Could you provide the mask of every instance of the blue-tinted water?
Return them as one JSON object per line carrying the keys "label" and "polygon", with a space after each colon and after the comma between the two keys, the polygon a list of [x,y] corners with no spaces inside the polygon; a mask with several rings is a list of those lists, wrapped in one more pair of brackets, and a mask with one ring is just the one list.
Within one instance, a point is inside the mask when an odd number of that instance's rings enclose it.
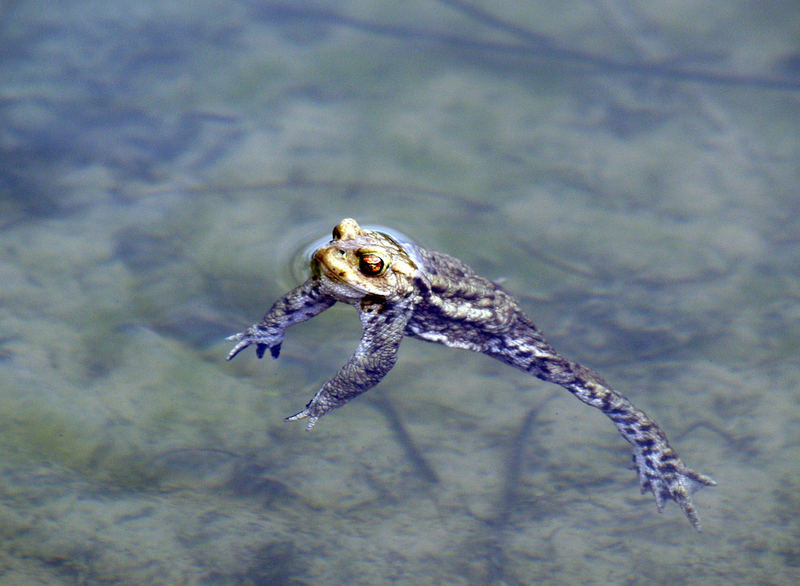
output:
{"label": "blue-tinted water", "polygon": [[[337,584],[348,583],[793,583],[800,574],[800,411],[798,403],[800,324],[800,207],[800,89],[799,8],[789,3],[661,4],[643,7],[625,1],[468,4],[454,1],[294,3],[0,1],[0,569],[1,583]],[[224,337],[250,323],[295,282],[301,251],[345,216],[395,228],[427,247],[452,253],[516,294],[553,345],[571,358],[592,366],[661,424],[688,465],[720,483],[695,495],[705,529],[697,535],[673,503],[658,515],[652,497],[639,495],[628,447],[604,417],[564,392],[484,357],[412,341],[403,343],[399,364],[376,389],[323,419],[311,433],[282,419],[300,409],[351,353],[359,337],[358,319],[350,308],[335,308],[289,332],[279,361],[257,361],[250,352],[227,364]]]}

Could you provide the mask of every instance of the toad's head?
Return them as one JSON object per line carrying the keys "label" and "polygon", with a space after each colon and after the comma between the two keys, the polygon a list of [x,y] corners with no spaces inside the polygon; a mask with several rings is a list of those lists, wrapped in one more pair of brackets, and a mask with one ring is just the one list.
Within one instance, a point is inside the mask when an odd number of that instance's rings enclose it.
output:
{"label": "toad's head", "polygon": [[340,300],[351,303],[367,296],[377,296],[393,301],[408,296],[413,290],[413,278],[418,270],[417,265],[400,243],[384,233],[363,228],[353,219],[345,218],[333,229],[331,241],[314,252],[311,262],[311,268],[314,275],[322,280],[327,289]]}

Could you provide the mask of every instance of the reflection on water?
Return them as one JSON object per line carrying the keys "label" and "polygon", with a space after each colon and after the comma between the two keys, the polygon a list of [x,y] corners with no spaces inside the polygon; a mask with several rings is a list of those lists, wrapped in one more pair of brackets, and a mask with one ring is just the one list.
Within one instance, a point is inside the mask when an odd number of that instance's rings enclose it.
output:
{"label": "reflection on water", "polygon": [[[800,280],[796,254],[800,222],[795,199],[800,157],[796,31],[798,8],[727,3],[725,14],[703,5],[664,4],[644,10],[627,2],[494,4],[447,0],[300,5],[266,2],[122,3],[0,1],[0,380],[2,577],[10,583],[592,583],[792,583],[798,572],[800,449],[797,408]],[[376,389],[321,421],[312,433],[283,422],[353,352],[360,332],[352,309],[332,310],[289,332],[279,360],[225,362],[225,337],[258,318],[278,296],[304,277],[306,251],[344,217],[391,229],[424,246],[454,254],[517,295],[552,343],[566,355],[594,367],[661,423],[690,467],[710,473],[720,485],[695,495],[705,532],[696,535],[671,503],[662,515],[638,492],[627,448],[604,418],[563,393],[480,356],[408,340],[394,370]]]}

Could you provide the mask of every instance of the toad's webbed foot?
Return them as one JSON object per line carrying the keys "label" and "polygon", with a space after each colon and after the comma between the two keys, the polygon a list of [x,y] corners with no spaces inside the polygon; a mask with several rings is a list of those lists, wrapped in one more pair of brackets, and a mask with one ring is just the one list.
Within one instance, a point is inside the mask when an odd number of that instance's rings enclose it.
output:
{"label": "toad's webbed foot", "polygon": [[301,411],[284,419],[288,422],[293,421],[297,421],[303,419],[308,419],[306,426],[307,431],[312,429],[318,420],[320,416],[312,416],[308,406]]}
{"label": "toad's webbed foot", "polygon": [[277,358],[279,356],[281,345],[283,338],[283,332],[275,328],[266,328],[260,324],[255,324],[241,332],[230,336],[225,339],[228,341],[238,342],[227,356],[227,360],[231,360],[239,353],[246,348],[254,344],[256,345],[256,352],[258,359],[262,358],[268,348],[273,358]]}
{"label": "toad's webbed foot", "polygon": [[322,416],[344,403],[364,390],[348,385],[341,385],[341,379],[334,378],[323,386],[308,403],[305,408],[297,413],[286,418],[285,421],[295,421],[307,419],[306,430],[311,430]]}
{"label": "toad's webbed foot", "polygon": [[667,447],[660,453],[658,458],[652,458],[654,454],[646,455],[636,451],[633,460],[638,470],[640,486],[642,493],[653,492],[659,512],[663,511],[664,504],[667,499],[675,501],[680,507],[690,522],[697,531],[701,531],[701,525],[698,514],[691,497],[693,493],[705,486],[715,486],[716,482],[712,478],[698,473],[686,467],[671,448]]}

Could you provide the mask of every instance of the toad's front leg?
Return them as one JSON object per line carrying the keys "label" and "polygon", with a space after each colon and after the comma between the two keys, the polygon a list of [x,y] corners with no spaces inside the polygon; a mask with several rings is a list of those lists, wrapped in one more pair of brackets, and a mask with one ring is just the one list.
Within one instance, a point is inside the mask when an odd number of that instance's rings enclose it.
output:
{"label": "toad's front leg", "polygon": [[373,387],[389,372],[396,362],[398,349],[411,311],[402,304],[389,305],[382,299],[368,299],[361,302],[360,315],[362,326],[362,337],[355,352],[331,380],[325,383],[303,410],[287,418],[287,422],[308,418],[306,429],[311,429],[320,417]]}
{"label": "toad's front leg", "polygon": [[243,331],[225,339],[237,343],[227,356],[227,360],[231,360],[240,352],[249,346],[255,344],[258,358],[262,358],[268,348],[274,358],[278,357],[285,330],[292,325],[305,321],[317,315],[332,306],[337,301],[323,291],[319,279],[312,278],[295,288],[276,301],[260,321],[253,324]]}

